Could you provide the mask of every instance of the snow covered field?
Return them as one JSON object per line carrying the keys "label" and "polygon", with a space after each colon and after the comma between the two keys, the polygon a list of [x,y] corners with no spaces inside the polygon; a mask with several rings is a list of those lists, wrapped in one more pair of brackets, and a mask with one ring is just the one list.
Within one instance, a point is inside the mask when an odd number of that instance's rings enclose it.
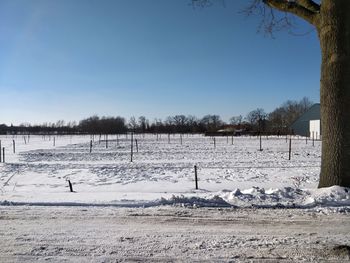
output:
{"label": "snow covered field", "polygon": [[[92,152],[90,154],[90,144],[91,136],[29,136],[1,136],[2,145],[5,149],[5,163],[0,163],[0,174],[1,190],[0,200],[1,204],[81,204],[110,205],[134,207],[179,203],[187,205],[208,206],[269,207],[280,206],[291,207],[342,206],[350,205],[350,194],[347,189],[336,187],[316,190],[320,168],[320,141],[308,141],[304,138],[292,137],[292,153],[289,161],[289,137],[262,137],[262,152],[258,137],[216,137],[215,139],[201,135],[135,135],[133,160],[131,163],[131,139],[130,135],[109,135],[107,145],[103,135],[100,141],[98,135],[93,138]],[[199,189],[195,190],[194,173],[194,165],[198,166]],[[67,180],[72,181],[74,193],[70,193]],[[16,153],[13,153],[13,140],[15,140]]]}

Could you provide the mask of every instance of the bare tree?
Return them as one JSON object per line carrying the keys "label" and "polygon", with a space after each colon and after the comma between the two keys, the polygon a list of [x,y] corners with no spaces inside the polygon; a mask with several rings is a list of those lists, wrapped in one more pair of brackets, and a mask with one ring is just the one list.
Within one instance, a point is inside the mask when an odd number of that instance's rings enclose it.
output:
{"label": "bare tree", "polygon": [[145,118],[147,117],[141,116],[138,119],[138,123],[142,133],[145,133],[147,128],[148,122],[149,121]]}
{"label": "bare tree", "polygon": [[206,115],[201,119],[201,123],[206,127],[206,130],[212,132],[217,130],[223,123],[220,116],[218,115]]}
{"label": "bare tree", "polygon": [[239,116],[235,116],[231,117],[229,121],[230,121],[230,124],[235,125],[240,125],[242,121],[243,118],[240,114]]}
{"label": "bare tree", "polygon": [[265,126],[267,114],[265,113],[264,109],[260,108],[256,108],[258,109],[252,111],[248,113],[246,118],[248,121],[252,126],[254,128],[260,133],[260,132],[265,130]]}
{"label": "bare tree", "polygon": [[136,132],[136,130],[138,127],[138,125],[135,117],[133,116],[132,116],[129,121],[128,125],[131,130],[131,131]]}
{"label": "bare tree", "polygon": [[[320,89],[321,115],[322,137],[322,149],[321,172],[320,176],[319,187],[328,187],[334,185],[350,187],[350,84],[350,0],[321,0],[317,1],[309,0],[253,0],[248,10],[252,13],[257,12],[262,15],[265,27],[265,31],[272,32],[274,28],[282,29],[286,26],[290,25],[290,15],[300,18],[309,23],[317,32],[320,43],[322,57]],[[192,4],[204,5],[210,2],[209,0],[192,0]],[[274,11],[280,11],[281,16],[277,17]]]}
{"label": "bare tree", "polygon": [[293,122],[310,108],[313,104],[308,98],[304,97],[299,101],[295,101],[289,100],[285,102],[279,107],[272,111],[268,116],[268,120],[269,120],[272,131],[289,132],[289,128]]}

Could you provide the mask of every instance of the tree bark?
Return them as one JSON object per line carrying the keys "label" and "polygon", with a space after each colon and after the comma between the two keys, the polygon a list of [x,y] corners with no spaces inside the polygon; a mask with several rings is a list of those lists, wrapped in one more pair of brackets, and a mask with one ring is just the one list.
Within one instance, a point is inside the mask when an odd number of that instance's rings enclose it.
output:
{"label": "tree bark", "polygon": [[320,16],[317,27],[321,48],[322,56],[321,75],[320,92],[321,114],[322,146],[322,151],[321,172],[320,176],[319,187],[327,187],[335,185],[350,187],[350,14],[350,0],[323,0],[321,5]]}

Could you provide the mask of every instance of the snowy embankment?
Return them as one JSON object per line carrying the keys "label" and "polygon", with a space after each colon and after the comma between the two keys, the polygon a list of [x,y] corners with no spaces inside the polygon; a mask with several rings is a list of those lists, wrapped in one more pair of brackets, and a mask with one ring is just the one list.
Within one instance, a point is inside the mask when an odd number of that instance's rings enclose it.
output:
{"label": "snowy embankment", "polygon": [[[31,136],[30,140],[22,136],[0,136],[5,152],[5,163],[0,163],[0,204],[5,205],[27,204],[44,205],[89,205],[138,207],[142,206],[146,207],[167,204],[220,207],[292,207],[301,208],[350,206],[350,189],[335,187],[316,190],[320,163],[320,141],[312,142],[303,138],[293,137],[291,161],[288,152],[289,140],[284,137],[262,137],[262,151],[259,150],[259,139],[255,137],[224,137],[215,139],[198,135],[173,135],[169,136],[143,135],[135,135],[133,159],[131,163],[130,144],[130,136],[122,135],[113,135],[108,137],[108,142],[102,138],[86,136]],[[194,165],[198,166],[199,189],[195,190],[194,173]],[[68,180],[72,181],[74,192],[69,193]],[[90,139],[94,140],[90,154]],[[13,139],[16,149],[13,153]]]}

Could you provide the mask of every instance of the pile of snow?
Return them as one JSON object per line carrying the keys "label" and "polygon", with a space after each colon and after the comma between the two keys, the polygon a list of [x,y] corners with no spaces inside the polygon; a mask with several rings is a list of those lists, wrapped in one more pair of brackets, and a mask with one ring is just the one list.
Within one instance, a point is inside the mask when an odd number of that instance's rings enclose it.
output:
{"label": "pile of snow", "polygon": [[306,208],[319,206],[324,207],[350,206],[350,189],[337,186],[333,186],[333,187],[317,189],[302,189],[289,187],[285,187],[282,189],[274,188],[267,189],[256,187],[244,190],[237,189],[230,191],[225,190],[220,193],[219,196],[228,203],[235,206],[242,207],[277,207],[300,208]]}
{"label": "pile of snow", "polygon": [[259,208],[309,208],[350,207],[350,188],[346,188],[337,186],[319,189],[303,189],[287,187],[280,189],[266,189],[257,187],[253,187],[249,189],[242,190],[238,189],[230,190],[225,190],[214,193],[197,191],[199,192],[189,194],[173,195],[170,197],[166,194],[159,194],[159,198],[145,200],[137,199],[123,199],[106,202],[47,202],[43,201],[37,202],[22,202],[5,200],[0,201],[0,205],[29,205],[52,206],[105,206],[128,207],[151,207],[163,205],[168,205],[190,207],[210,207]]}
{"label": "pile of snow", "polygon": [[207,198],[202,198],[193,196],[191,197],[186,197],[182,195],[180,196],[173,196],[169,199],[162,198],[159,202],[155,202],[155,204],[164,205],[179,205],[189,207],[187,206],[198,207],[232,207],[232,205],[227,202],[222,198],[217,195]]}
{"label": "pile of snow", "polygon": [[199,198],[194,196],[186,197],[184,195],[178,196],[173,196],[168,199],[161,198],[160,204],[189,206],[200,207],[238,207],[245,208],[249,207],[264,208],[303,208],[326,207],[343,207],[350,206],[350,189],[337,186],[333,186],[328,188],[314,189],[303,189],[287,187],[280,189],[267,189],[256,187],[244,190],[236,189],[232,191],[228,190],[224,190],[218,193],[212,194],[204,198]]}

